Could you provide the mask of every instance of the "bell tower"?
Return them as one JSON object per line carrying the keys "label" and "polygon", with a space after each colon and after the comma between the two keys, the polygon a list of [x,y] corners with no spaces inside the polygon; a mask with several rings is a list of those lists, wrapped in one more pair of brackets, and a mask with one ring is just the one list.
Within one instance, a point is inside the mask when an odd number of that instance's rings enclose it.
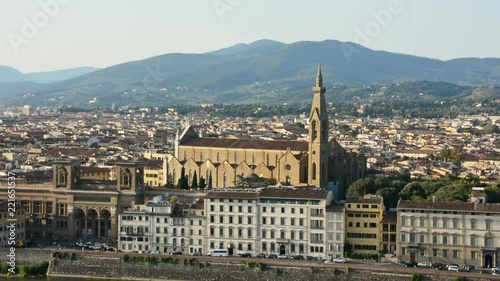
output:
{"label": "bell tower", "polygon": [[328,134],[329,130],[328,112],[327,112],[324,94],[326,90],[323,86],[323,81],[321,69],[321,65],[319,65],[316,80],[316,84],[312,89],[313,93],[314,93],[309,121],[309,143],[308,184],[317,186],[318,187],[326,188],[328,184],[328,168],[329,148],[328,144],[329,138]]}

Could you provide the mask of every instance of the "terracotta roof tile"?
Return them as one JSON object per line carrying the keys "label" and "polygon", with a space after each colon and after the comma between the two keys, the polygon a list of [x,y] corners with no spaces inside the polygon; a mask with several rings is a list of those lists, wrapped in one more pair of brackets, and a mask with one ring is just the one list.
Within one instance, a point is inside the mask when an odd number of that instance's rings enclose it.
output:
{"label": "terracotta roof tile", "polygon": [[308,151],[308,143],[304,141],[293,141],[273,140],[271,141],[267,140],[245,139],[230,139],[208,138],[195,138],[184,141],[181,146],[213,147],[227,148],[250,149],[282,150],[287,150],[288,147],[292,151]]}

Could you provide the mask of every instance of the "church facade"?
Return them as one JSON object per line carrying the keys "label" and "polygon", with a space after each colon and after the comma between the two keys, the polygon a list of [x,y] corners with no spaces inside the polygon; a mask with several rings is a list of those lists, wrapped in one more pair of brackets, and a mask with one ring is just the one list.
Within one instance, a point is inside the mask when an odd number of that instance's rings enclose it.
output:
{"label": "church facade", "polygon": [[190,185],[195,174],[199,178],[203,177],[207,183],[210,183],[212,188],[227,188],[237,186],[238,182],[246,178],[275,179],[278,185],[282,185],[299,187],[312,186],[322,188],[336,187],[339,191],[338,196],[343,199],[345,190],[352,182],[364,176],[366,168],[366,158],[360,151],[346,151],[334,138],[330,138],[328,114],[324,94],[326,90],[323,84],[321,66],[319,66],[315,85],[312,89],[313,93],[313,98],[309,120],[309,136],[308,141],[291,141],[271,140],[207,138],[199,137],[192,127],[187,127],[180,136],[176,136],[175,155],[168,161],[167,170],[167,176],[172,183],[177,184],[183,167]]}

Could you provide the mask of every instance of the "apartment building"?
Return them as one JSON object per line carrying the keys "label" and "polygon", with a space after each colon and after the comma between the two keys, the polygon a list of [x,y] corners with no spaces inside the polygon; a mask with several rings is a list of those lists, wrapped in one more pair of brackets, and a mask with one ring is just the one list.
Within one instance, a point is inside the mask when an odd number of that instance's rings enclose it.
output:
{"label": "apartment building", "polygon": [[345,229],[345,207],[342,203],[342,205],[335,205],[327,206],[326,211],[326,219],[327,241],[326,255],[334,257],[344,257]]}
{"label": "apartment building", "polygon": [[206,220],[207,241],[205,247],[205,252],[209,252],[212,249],[229,249],[230,256],[246,252],[254,253],[259,244],[260,239],[259,232],[258,215],[259,217],[258,200],[259,192],[255,191],[211,191],[205,197],[204,208]]}
{"label": "apartment building", "polygon": [[196,252],[198,252],[204,255],[208,253],[205,248],[206,242],[206,220],[204,206],[204,199],[200,199],[185,209],[187,218],[189,219],[189,246],[188,244],[190,254]]}
{"label": "apartment building", "polygon": [[261,252],[269,254],[308,255],[319,257],[324,256],[328,250],[327,233],[327,219],[326,208],[333,200],[333,196],[331,192],[325,190],[313,189],[295,189],[265,188],[259,194],[258,201],[260,216],[258,221],[260,233],[260,246],[256,248],[256,252]]}
{"label": "apartment building", "polygon": [[189,236],[189,220],[181,205],[177,204],[170,204],[169,199],[160,195],[155,197],[150,201],[143,205],[138,205],[125,211],[119,215],[119,220],[118,247],[121,251],[128,252],[142,252],[149,251],[162,253],[166,253],[180,251],[187,254],[190,245]]}
{"label": "apartment building", "polygon": [[368,194],[361,197],[348,197],[345,202],[346,224],[346,244],[350,245],[352,253],[363,254],[377,254],[381,249],[381,240],[380,235],[381,225],[384,209],[383,198],[375,195]]}
{"label": "apartment building", "polygon": [[477,267],[495,267],[500,265],[499,257],[500,253],[500,204],[485,203],[484,198],[479,199],[473,197],[471,202],[437,203],[402,201],[398,203],[398,253],[398,260],[402,261],[455,263],[463,265],[473,265]]}
{"label": "apartment building", "polygon": [[385,211],[381,223],[381,251],[386,254],[396,255],[397,251],[397,211]]}

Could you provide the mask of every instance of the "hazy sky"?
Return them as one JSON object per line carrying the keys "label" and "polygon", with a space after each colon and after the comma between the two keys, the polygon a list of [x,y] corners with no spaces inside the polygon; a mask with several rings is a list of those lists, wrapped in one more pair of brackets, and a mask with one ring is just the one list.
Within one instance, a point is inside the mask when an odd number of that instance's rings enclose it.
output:
{"label": "hazy sky", "polygon": [[205,52],[241,43],[247,43],[266,38],[288,43],[305,40],[319,41],[329,39],[357,42],[369,48],[443,59],[463,57],[500,57],[500,1],[492,0],[358,0],[337,1],[333,0],[35,0],[0,0],[0,65],[11,66],[23,72],[43,71],[82,66],[104,67],[172,52]]}

